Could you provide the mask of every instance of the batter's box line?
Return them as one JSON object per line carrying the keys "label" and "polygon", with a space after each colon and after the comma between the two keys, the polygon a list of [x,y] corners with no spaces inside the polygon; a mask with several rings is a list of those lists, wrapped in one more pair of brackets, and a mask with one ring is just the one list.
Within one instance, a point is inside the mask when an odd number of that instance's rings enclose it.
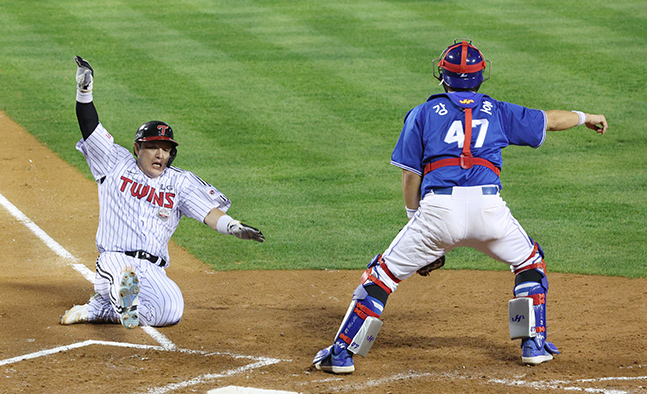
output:
{"label": "batter's box line", "polygon": [[242,358],[256,361],[256,364],[263,363],[267,365],[271,365],[290,360],[283,360],[279,359],[255,356],[240,355],[228,352],[210,352],[206,351],[176,348],[171,350],[163,346],[157,346],[118,342],[110,341],[86,340],[86,341],[44,350],[3,360],[0,360],[0,366],[17,363],[18,362],[60,353],[93,345],[109,346],[127,348],[131,348],[147,350],[168,351],[192,354],[196,354],[204,356],[211,356],[218,355],[241,359]]}
{"label": "batter's box line", "polygon": [[221,373],[205,374],[189,380],[177,383],[173,383],[162,387],[152,388],[145,392],[147,394],[164,394],[173,391],[201,384],[207,384],[214,380],[229,377],[263,367],[276,364],[282,361],[292,361],[290,360],[271,359],[270,358]]}
{"label": "batter's box line", "polygon": [[493,379],[489,380],[489,383],[501,384],[508,386],[525,387],[536,389],[560,389],[566,391],[581,391],[589,393],[612,394],[627,394],[633,392],[619,389],[610,389],[590,387],[574,386],[577,384],[585,384],[615,381],[630,381],[647,380],[647,376],[639,376],[637,377],[608,377],[596,378],[578,379],[569,381],[563,380],[539,381],[510,380],[504,379]]}

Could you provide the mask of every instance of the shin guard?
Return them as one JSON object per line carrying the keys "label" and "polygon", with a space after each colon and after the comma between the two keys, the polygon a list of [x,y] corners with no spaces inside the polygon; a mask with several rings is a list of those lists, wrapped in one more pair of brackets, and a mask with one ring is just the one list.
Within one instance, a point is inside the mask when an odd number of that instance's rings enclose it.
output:
{"label": "shin guard", "polygon": [[[365,356],[372,345],[381,327],[382,323],[379,319],[384,307],[384,303],[370,295],[364,285],[359,285],[353,295],[353,300],[339,329],[334,342],[333,354],[337,354],[343,350],[347,350],[355,354]],[[375,290],[370,288],[374,285],[369,285],[369,290]]]}
{"label": "shin guard", "polygon": [[[372,260],[362,278],[361,283],[356,289],[353,295],[353,299],[344,319],[336,335],[332,353],[337,354],[344,349],[354,354],[365,356],[372,345],[382,325],[379,319],[391,291],[382,281],[378,279],[379,274],[375,271],[383,262],[380,254]],[[385,272],[385,267],[380,270]]]}
{"label": "shin guard", "polygon": [[546,305],[547,293],[549,287],[546,275],[546,266],[543,259],[544,255],[539,245],[535,243],[535,247],[530,257],[515,273],[514,299],[509,302],[509,318],[511,339],[522,339],[522,343],[527,339],[534,341],[536,349],[540,352],[544,352],[544,347],[551,355],[560,353],[553,344],[547,341]]}

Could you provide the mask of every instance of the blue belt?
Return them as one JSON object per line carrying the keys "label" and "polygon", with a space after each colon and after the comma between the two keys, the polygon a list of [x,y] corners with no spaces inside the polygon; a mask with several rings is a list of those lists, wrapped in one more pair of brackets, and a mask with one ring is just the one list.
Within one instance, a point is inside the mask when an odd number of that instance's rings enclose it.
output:
{"label": "blue belt", "polygon": [[[482,187],[481,187],[483,196],[484,195],[495,195],[497,194],[499,190],[497,186],[484,186]],[[451,195],[453,192],[453,187],[447,187],[443,188],[436,188],[432,189],[433,194],[444,195]]]}

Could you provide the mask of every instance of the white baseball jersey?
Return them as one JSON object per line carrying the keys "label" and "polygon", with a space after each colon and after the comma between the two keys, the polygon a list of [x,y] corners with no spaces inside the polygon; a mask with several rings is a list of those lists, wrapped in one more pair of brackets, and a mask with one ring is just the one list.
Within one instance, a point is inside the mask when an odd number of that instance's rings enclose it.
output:
{"label": "white baseball jersey", "polygon": [[[114,143],[113,138],[100,123],[91,134],[77,143],[76,148],[83,153],[98,184],[100,213],[96,242],[100,255],[97,261],[94,288],[101,297],[94,297],[89,301],[88,318],[89,322],[119,322],[121,309],[119,305],[116,283],[124,271],[133,269],[138,275],[140,286],[138,311],[141,325],[162,326],[178,323],[182,317],[184,305],[183,296],[177,284],[167,277],[165,269],[169,263],[168,244],[183,215],[202,221],[214,207],[226,212],[232,203],[214,187],[190,172],[173,167],[166,168],[158,178],[150,178],[142,172],[132,154],[126,149]],[[144,259],[132,257],[123,252],[143,251],[166,260],[166,264],[154,263]]]}
{"label": "white baseball jersey", "polygon": [[98,251],[102,253],[107,251],[118,252],[142,250],[169,261],[168,242],[178,225],[182,214],[202,222],[206,216],[214,207],[226,212],[229,208],[232,202],[213,186],[205,182],[191,172],[172,167],[167,168],[159,177],[153,179],[144,174],[139,168],[133,155],[126,149],[114,143],[113,138],[100,123],[96,130],[85,140],[81,139],[76,146],[85,156],[99,189],[100,217],[96,240]]}

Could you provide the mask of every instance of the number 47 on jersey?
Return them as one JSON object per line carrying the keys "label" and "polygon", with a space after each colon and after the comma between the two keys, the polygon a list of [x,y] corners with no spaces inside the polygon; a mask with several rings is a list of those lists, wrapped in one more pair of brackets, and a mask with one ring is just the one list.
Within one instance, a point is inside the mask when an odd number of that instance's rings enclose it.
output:
{"label": "number 47 on jersey", "polygon": [[[443,141],[448,144],[457,143],[459,148],[463,147],[465,135],[464,134],[464,129],[462,121],[456,120],[451,125]],[[486,137],[489,123],[487,119],[472,119],[472,128],[478,128],[477,139],[473,146],[476,148],[482,147]]]}

